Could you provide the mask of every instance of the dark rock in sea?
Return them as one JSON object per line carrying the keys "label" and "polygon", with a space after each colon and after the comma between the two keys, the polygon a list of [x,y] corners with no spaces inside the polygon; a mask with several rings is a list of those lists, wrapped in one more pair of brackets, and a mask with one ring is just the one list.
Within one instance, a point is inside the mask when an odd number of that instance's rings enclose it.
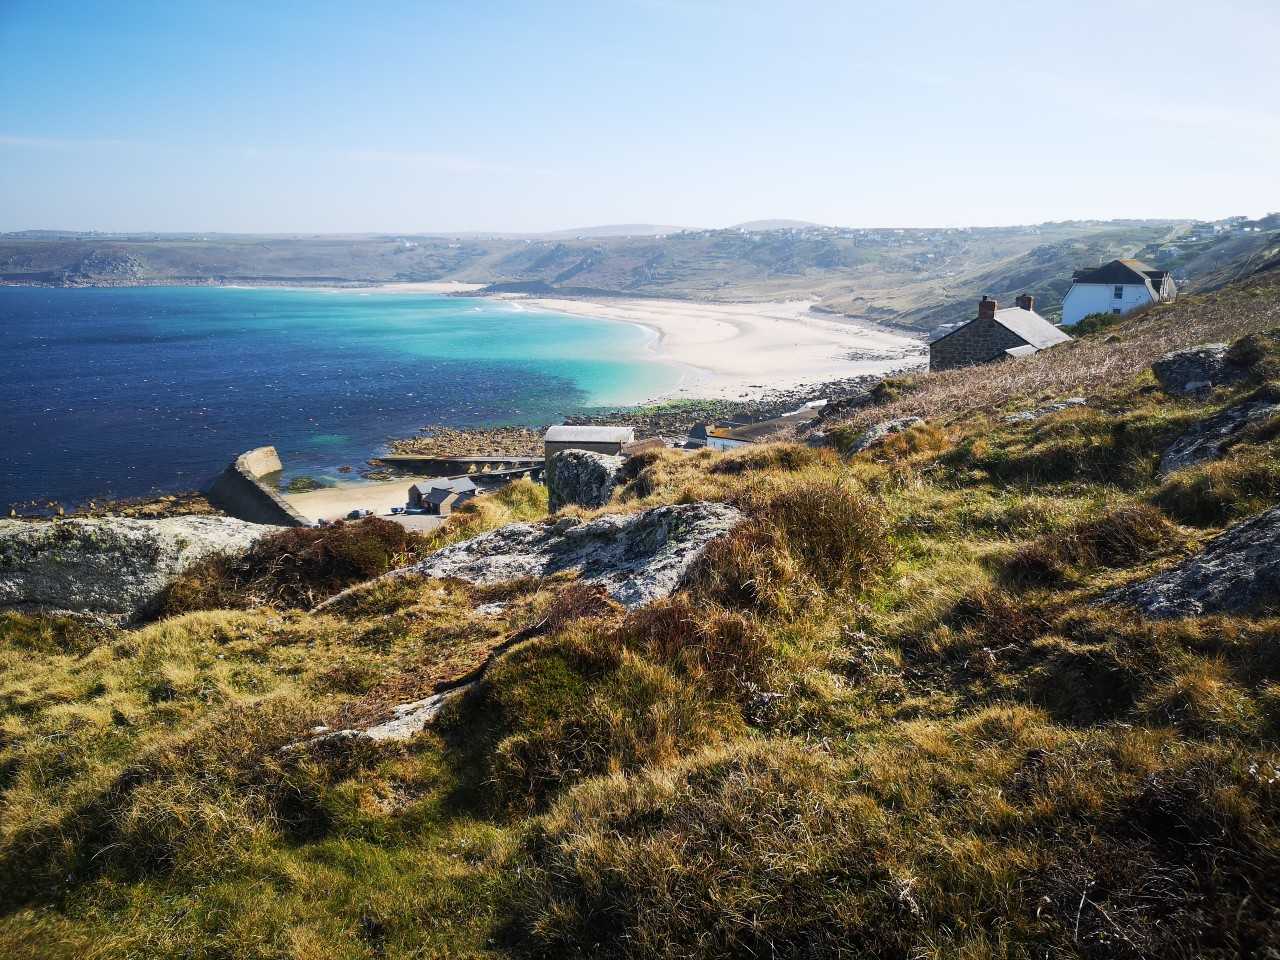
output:
{"label": "dark rock in sea", "polygon": [[228,517],[188,516],[149,520],[120,518],[77,519],[48,521],[0,520],[0,609],[81,613],[128,621],[140,619],[154,607],[173,580],[191,565],[213,554],[241,555],[260,537],[283,528],[250,523]]}
{"label": "dark rock in sea", "polygon": [[1208,343],[1170,352],[1161,357],[1152,364],[1152,371],[1164,391],[1174,396],[1190,396],[1205,392],[1218,385],[1237,381],[1246,376],[1246,371],[1231,362],[1228,356],[1229,348],[1226,343]]}
{"label": "dark rock in sea", "polygon": [[554,455],[549,490],[549,506],[553,512],[569,504],[591,508],[601,507],[608,503],[614,489],[620,481],[625,461],[623,457],[582,450],[564,450]]}
{"label": "dark rock in sea", "polygon": [[1280,414],[1280,403],[1262,399],[1255,399],[1229,408],[1195,425],[1171,444],[1163,453],[1160,464],[1160,475],[1165,475],[1192,465],[1217,459],[1222,456],[1230,439],[1248,425]]}
{"label": "dark rock in sea", "polygon": [[1275,507],[1231,528],[1208,543],[1205,548],[1176,567],[1129,586],[1112,591],[1102,597],[1102,602],[1133,607],[1155,620],[1223,613],[1280,613],[1280,507]]}

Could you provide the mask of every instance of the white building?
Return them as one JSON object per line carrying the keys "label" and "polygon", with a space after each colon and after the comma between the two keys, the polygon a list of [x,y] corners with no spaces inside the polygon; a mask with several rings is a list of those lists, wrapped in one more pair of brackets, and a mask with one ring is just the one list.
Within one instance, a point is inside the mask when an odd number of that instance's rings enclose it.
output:
{"label": "white building", "polygon": [[1063,300],[1062,311],[1062,325],[1069,326],[1092,314],[1124,314],[1153,302],[1174,299],[1177,291],[1171,276],[1167,271],[1157,270],[1136,259],[1117,259],[1096,268],[1075,272],[1072,286]]}

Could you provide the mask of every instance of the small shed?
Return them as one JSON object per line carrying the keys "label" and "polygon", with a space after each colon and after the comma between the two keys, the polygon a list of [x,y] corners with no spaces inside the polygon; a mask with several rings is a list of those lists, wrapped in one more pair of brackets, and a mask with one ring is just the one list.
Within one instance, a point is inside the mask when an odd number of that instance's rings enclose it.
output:
{"label": "small shed", "polygon": [[586,450],[616,456],[622,455],[624,446],[635,441],[634,428],[626,426],[557,425],[549,428],[544,437],[545,481],[550,486],[553,480],[553,455],[559,452],[571,449]]}
{"label": "small shed", "polygon": [[426,490],[416,484],[410,487],[408,501],[409,508],[423,510],[429,514],[445,516],[450,514],[453,508],[476,495],[477,489],[474,483],[467,477],[433,479],[425,484]]}

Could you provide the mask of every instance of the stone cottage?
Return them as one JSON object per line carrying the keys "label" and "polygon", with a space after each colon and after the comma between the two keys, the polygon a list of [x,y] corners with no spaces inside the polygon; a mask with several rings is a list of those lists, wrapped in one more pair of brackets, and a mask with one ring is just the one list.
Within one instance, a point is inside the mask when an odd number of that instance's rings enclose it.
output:
{"label": "stone cottage", "polygon": [[929,368],[932,372],[985,363],[1001,359],[1028,355],[1050,346],[1072,340],[1070,336],[1034,311],[1034,298],[1025,294],[1016,298],[1016,307],[1000,309],[996,300],[983,295],[975,318],[933,341],[929,346],[930,359]]}
{"label": "stone cottage", "polygon": [[434,478],[426,490],[416,484],[410,487],[407,506],[412,510],[422,510],[429,514],[445,516],[450,514],[454,507],[477,495],[477,487],[468,477]]}

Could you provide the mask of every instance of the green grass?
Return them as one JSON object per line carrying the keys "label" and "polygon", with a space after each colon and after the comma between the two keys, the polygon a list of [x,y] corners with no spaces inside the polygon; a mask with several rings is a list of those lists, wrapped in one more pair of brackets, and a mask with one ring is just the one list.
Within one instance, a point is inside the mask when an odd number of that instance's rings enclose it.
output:
{"label": "green grass", "polygon": [[[545,517],[545,494],[528,482],[475,501],[431,539],[402,541],[370,524],[272,542],[244,566],[194,570],[165,618],[131,631],[66,618],[0,614],[0,956],[403,958],[442,956],[1033,958],[1266,956],[1280,948],[1280,620],[1218,615],[1154,623],[1096,601],[1106,591],[1172,565],[1234,520],[1280,503],[1274,423],[1239,434],[1220,462],[1157,477],[1163,445],[1269,379],[1280,341],[1261,334],[1232,348],[1252,377],[1202,400],[1170,400],[1134,371],[1100,380],[1086,407],[1012,425],[1002,415],[1052,397],[1009,391],[998,403],[931,421],[855,458],[780,444],[727,454],[663,452],[636,457],[606,513],[709,498],[736,504],[748,520],[708,550],[681,592],[630,612],[566,576],[483,588],[412,577],[376,583],[316,612],[314,601],[435,547],[507,522]],[[316,726],[364,726],[478,668],[500,645],[505,650],[428,731],[404,744],[342,744],[285,750]],[[883,410],[933,387],[905,382],[883,390]],[[1096,336],[1129,335],[1119,323]]]}

